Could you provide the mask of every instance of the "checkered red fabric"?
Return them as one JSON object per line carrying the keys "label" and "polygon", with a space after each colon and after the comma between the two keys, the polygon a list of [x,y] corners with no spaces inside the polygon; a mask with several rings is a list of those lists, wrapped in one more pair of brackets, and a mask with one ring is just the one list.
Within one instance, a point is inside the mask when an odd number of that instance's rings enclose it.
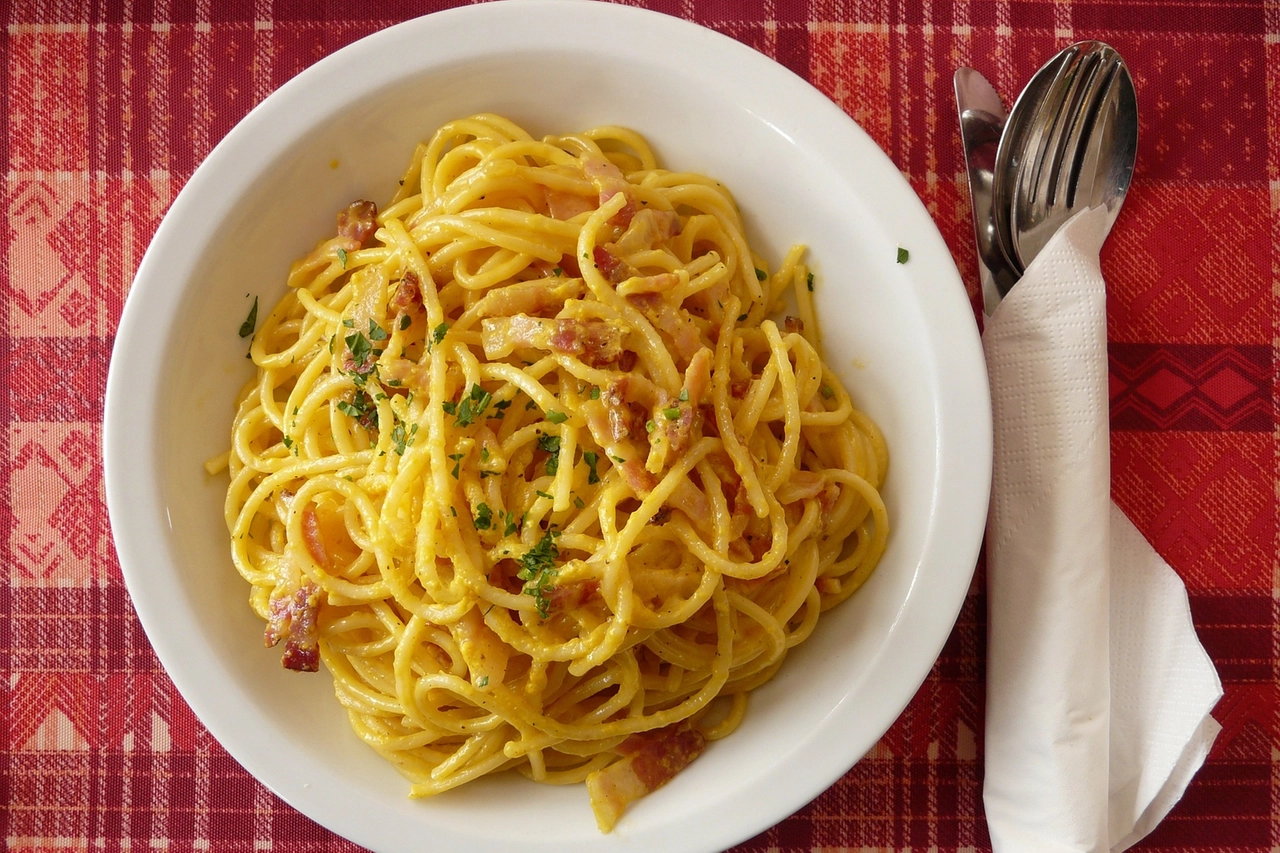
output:
{"label": "checkered red fabric", "polygon": [[[297,813],[249,777],[199,725],[156,661],[129,604],[106,524],[100,457],[102,397],[113,336],[133,272],[162,215],[203,156],[256,102],[316,60],[367,33],[454,2],[368,4],[368,14],[317,0],[102,3],[36,0],[0,3],[0,205],[0,421],[0,549],[6,580],[0,586],[0,839],[10,851],[357,851]],[[641,4],[713,27],[763,52],[810,80],[860,123],[902,169],[934,217],[976,298],[977,272],[950,78],[958,64],[977,66],[1006,94],[1015,92],[1053,51],[1078,38],[1102,38],[1117,47],[1132,67],[1141,110],[1140,148],[1133,190],[1102,260],[1108,281],[1114,498],[1185,580],[1198,630],[1224,681],[1226,695],[1215,713],[1225,730],[1184,799],[1139,850],[1274,852],[1280,844],[1280,748],[1276,727],[1278,636],[1276,350],[1280,268],[1280,7],[1260,0],[1063,0],[876,2],[869,0],[644,0]],[[990,848],[981,803],[985,607],[982,566],[950,641],[916,698],[874,750],[830,790],[740,850],[982,851]]]}

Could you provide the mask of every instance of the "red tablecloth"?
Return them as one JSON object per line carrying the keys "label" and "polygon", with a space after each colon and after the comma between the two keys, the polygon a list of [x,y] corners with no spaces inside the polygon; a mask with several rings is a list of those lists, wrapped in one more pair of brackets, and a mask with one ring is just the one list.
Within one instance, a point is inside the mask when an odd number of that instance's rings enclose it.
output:
{"label": "red tablecloth", "polygon": [[[103,497],[100,450],[103,390],[115,327],[136,265],[168,205],[203,157],[256,102],[326,53],[402,19],[455,3],[380,3],[367,14],[313,0],[152,3],[0,3],[3,207],[0,241],[3,335],[0,453],[4,582],[0,591],[0,837],[10,850],[328,851],[358,849],[299,815],[246,775],[197,722],[158,664],[133,613],[114,553]],[[1185,798],[1139,850],[1270,851],[1280,848],[1280,747],[1275,726],[1278,649],[1276,350],[1280,243],[1280,10],[1261,1],[901,2],[653,0],[641,4],[698,21],[747,43],[809,79],[860,123],[909,178],[945,236],[973,295],[978,281],[950,77],[958,64],[974,65],[1009,96],[1058,48],[1078,38],[1102,38],[1117,47],[1133,69],[1142,119],[1134,188],[1104,255],[1109,301],[1114,497],[1186,582],[1197,627],[1223,678],[1226,694],[1214,714],[1225,728]],[[981,800],[985,609],[982,566],[946,650],[909,708],[866,758],[809,806],[739,849],[989,850]]]}

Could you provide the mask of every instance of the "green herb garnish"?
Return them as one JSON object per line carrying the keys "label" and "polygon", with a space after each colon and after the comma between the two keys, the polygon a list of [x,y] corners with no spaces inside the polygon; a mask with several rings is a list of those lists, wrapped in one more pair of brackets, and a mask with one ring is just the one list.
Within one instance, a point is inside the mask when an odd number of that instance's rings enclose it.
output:
{"label": "green herb garnish", "polygon": [[897,249],[896,262],[899,264],[906,264],[909,260],[909,252],[906,248],[899,246]]}
{"label": "green herb garnish", "polygon": [[560,424],[568,420],[568,415],[562,412],[555,410],[549,410],[546,415],[546,419],[553,424]]}
{"label": "green herb garnish", "polygon": [[548,476],[555,476],[558,470],[558,455],[560,450],[561,440],[560,436],[554,435],[539,435],[537,442],[538,448],[552,455],[546,460],[545,469]]}
{"label": "green herb garnish", "polygon": [[251,335],[255,331],[259,304],[258,297],[255,295],[253,304],[245,320],[242,324],[239,330],[239,335],[242,339]]}
{"label": "green herb garnish", "polygon": [[560,536],[560,531],[552,529],[546,532],[541,539],[520,558],[521,567],[517,575],[519,579],[525,581],[524,593],[533,597],[540,616],[545,619],[549,614],[550,592],[558,573],[554,563],[560,556],[554,541]]}
{"label": "green herb garnish", "polygon": [[589,451],[584,451],[583,458],[589,468],[587,482],[589,485],[599,483],[600,479],[597,470],[598,456],[595,452]]}
{"label": "green herb garnish", "polygon": [[492,513],[491,509],[487,504],[482,502],[476,506],[476,515],[474,519],[474,526],[479,530],[488,530],[492,525]]}

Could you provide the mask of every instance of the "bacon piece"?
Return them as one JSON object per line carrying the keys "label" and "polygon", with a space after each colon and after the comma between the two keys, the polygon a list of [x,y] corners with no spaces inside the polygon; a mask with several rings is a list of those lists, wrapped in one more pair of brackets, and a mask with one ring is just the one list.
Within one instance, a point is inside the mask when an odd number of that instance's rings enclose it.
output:
{"label": "bacon piece", "polygon": [[593,260],[603,276],[612,283],[617,284],[631,277],[635,273],[628,265],[604,246],[597,245],[593,251]]}
{"label": "bacon piece", "polygon": [[642,499],[650,494],[657,483],[656,478],[645,469],[638,459],[632,458],[619,466],[623,479],[637,496]]}
{"label": "bacon piece", "polygon": [[331,564],[321,533],[318,515],[313,507],[309,506],[302,511],[301,521],[304,543],[309,554],[318,566],[325,569],[329,568]]}
{"label": "bacon piece", "polygon": [[687,479],[683,479],[671,495],[670,504],[684,513],[695,525],[704,530],[709,527],[711,509],[709,501],[703,492]]}
{"label": "bacon piece", "polygon": [[607,387],[600,397],[608,413],[609,436],[618,441],[628,438],[639,440],[646,438],[645,424],[648,407],[640,404],[632,397],[634,385],[639,384],[630,377],[624,376]]}
{"label": "bacon piece", "polygon": [[592,155],[584,161],[584,174],[597,188],[599,205],[603,205],[618,193],[623,193],[627,200],[618,213],[610,220],[610,224],[624,228],[628,226],[636,211],[636,206],[632,186],[622,174],[619,168],[605,157]]}
{"label": "bacon piece", "polygon": [[554,586],[550,595],[548,608],[550,613],[562,613],[577,609],[593,598],[598,597],[599,587],[599,582],[593,579],[580,582],[561,584]]}
{"label": "bacon piece", "polygon": [[623,759],[588,775],[586,782],[592,808],[601,831],[610,832],[628,804],[652,792],[669,781],[704,751],[707,742],[700,731],[680,723],[657,730],[632,735],[617,747]]}
{"label": "bacon piece", "polygon": [[638,310],[661,332],[671,340],[677,353],[688,362],[703,346],[696,327],[688,315],[657,293],[636,293],[626,296],[627,301]]}
{"label": "bacon piece", "polygon": [[379,370],[380,378],[384,386],[391,389],[400,388],[425,388],[427,384],[427,372],[419,365],[411,360],[400,358],[394,358],[382,363]]}
{"label": "bacon piece", "polygon": [[496,317],[506,317],[522,314],[534,315],[559,311],[567,300],[579,297],[583,291],[583,282],[574,278],[566,278],[553,284],[543,281],[520,282],[491,290],[470,310],[481,316]]}
{"label": "bacon piece", "polygon": [[823,493],[827,485],[825,477],[819,473],[802,470],[795,470],[776,492],[775,496],[780,504],[788,504],[803,500],[817,498]]}
{"label": "bacon piece", "polygon": [[377,226],[376,219],[378,213],[376,203],[359,199],[337,214],[337,231],[339,236],[350,240],[354,248],[363,247],[376,231]]}
{"label": "bacon piece", "polygon": [[421,288],[421,282],[417,274],[410,270],[405,272],[400,281],[388,304],[388,314],[397,317],[407,313],[411,316],[418,316],[425,310]]}
{"label": "bacon piece", "polygon": [[479,609],[473,607],[453,626],[452,633],[458,643],[460,653],[466,663],[473,682],[479,686],[501,683],[504,678],[511,650],[492,629],[487,626]]}
{"label": "bacon piece", "polygon": [[573,318],[544,319],[518,314],[512,317],[488,318],[481,320],[481,340],[487,359],[502,358],[521,348],[530,348],[578,356],[586,364],[597,367],[617,362],[622,355],[625,338],[630,330],[625,324],[594,318],[577,319]]}
{"label": "bacon piece", "polygon": [[546,196],[549,212],[554,219],[565,221],[583,213],[593,211],[596,207],[595,200],[573,193],[546,188]]}
{"label": "bacon piece", "polygon": [[721,483],[721,489],[726,498],[733,520],[733,524],[737,525],[737,519],[741,518],[741,526],[734,535],[740,535],[745,526],[747,516],[753,513],[749,502],[745,485],[730,456],[725,451],[717,451],[707,455],[705,459]]}
{"label": "bacon piece", "polygon": [[673,210],[657,210],[649,208],[643,208],[634,215],[622,236],[608,246],[611,251],[620,257],[625,257],[637,252],[651,249],[680,234],[681,227],[678,215]]}
{"label": "bacon piece", "polygon": [[292,594],[271,598],[270,617],[264,633],[264,644],[269,647],[275,646],[282,638],[287,643],[282,658],[282,665],[289,670],[312,672],[317,671],[319,663],[317,622],[320,594],[317,586],[307,582]]}
{"label": "bacon piece", "polygon": [[673,398],[662,391],[660,402],[654,407],[653,418],[656,428],[650,443],[650,451],[646,466],[649,471],[657,473],[674,463],[685,452],[692,442],[694,429],[699,419],[701,402],[710,384],[710,371],[713,358],[710,348],[702,347],[691,359],[685,373],[684,387],[679,398]]}
{"label": "bacon piece", "polygon": [[622,353],[622,345],[627,330],[625,326],[598,318],[587,318],[583,320],[567,319],[555,320],[555,329],[551,336],[550,343],[552,349],[561,353],[579,355],[584,363],[593,367],[598,367],[616,362]]}

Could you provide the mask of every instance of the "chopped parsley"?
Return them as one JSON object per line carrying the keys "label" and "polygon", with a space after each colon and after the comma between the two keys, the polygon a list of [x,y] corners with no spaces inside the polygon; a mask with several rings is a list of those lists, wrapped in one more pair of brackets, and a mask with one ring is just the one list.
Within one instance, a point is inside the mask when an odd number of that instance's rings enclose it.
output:
{"label": "chopped parsley", "polygon": [[546,415],[546,419],[553,424],[560,424],[568,420],[568,415],[563,412],[555,410],[549,410]]}
{"label": "chopped parsley", "polygon": [[601,393],[600,389],[596,386],[592,386],[589,395],[591,400],[596,400],[600,399]]}
{"label": "chopped parsley", "polygon": [[557,277],[563,276],[563,271],[560,267],[556,267],[552,269],[552,274]]}
{"label": "chopped parsley", "polygon": [[439,345],[443,340],[449,329],[449,325],[447,322],[443,322],[435,328],[432,333],[432,345]]}
{"label": "chopped parsley", "polygon": [[367,373],[374,350],[371,341],[361,332],[355,332],[349,335],[345,336],[344,340],[351,354],[355,367],[355,373]]}
{"label": "chopped parsley", "polygon": [[909,260],[910,255],[908,250],[902,246],[898,246],[897,250],[896,261],[899,264],[906,264]]}
{"label": "chopped parsley", "polygon": [[371,341],[382,341],[388,339],[388,332],[380,326],[376,321],[370,318],[367,335]]}
{"label": "chopped parsley", "polygon": [[835,394],[834,389],[828,385],[824,385],[820,387],[820,392],[823,397],[827,399],[831,399]]}
{"label": "chopped parsley", "polygon": [[756,267],[755,273],[758,280],[762,282],[766,280],[768,276],[766,272]]}
{"label": "chopped parsley", "polygon": [[598,456],[595,452],[589,451],[584,451],[583,458],[588,466],[588,474],[587,483],[590,485],[601,482],[597,470]]}
{"label": "chopped parsley", "polygon": [[487,504],[482,502],[476,506],[476,515],[474,519],[474,526],[479,530],[487,530],[491,528],[492,524],[492,513],[491,509]]}
{"label": "chopped parsley", "polygon": [[677,407],[668,407],[663,410],[664,416],[669,420],[677,420],[680,416],[680,409]]}
{"label": "chopped parsley", "polygon": [[561,440],[560,436],[556,435],[538,435],[537,444],[538,448],[552,455],[546,460],[545,469],[548,476],[555,476],[558,470],[558,455],[560,450]]}
{"label": "chopped parsley", "polygon": [[414,437],[418,429],[418,425],[414,424],[406,431],[404,424],[398,421],[392,432],[391,437],[393,448],[398,455],[402,456],[409,445],[411,445]]}
{"label": "chopped parsley", "polygon": [[573,502],[576,508],[581,509],[585,508],[586,505],[583,499],[579,496],[575,495],[573,498]]}
{"label": "chopped parsley", "polygon": [[482,689],[487,687],[489,683],[489,675],[485,675],[476,681],[476,687]]}
{"label": "chopped parsley", "polygon": [[412,324],[412,316],[406,313],[401,315],[398,325],[399,330],[404,331]]}
{"label": "chopped parsley", "polygon": [[518,532],[522,521],[517,523],[513,511],[506,511],[503,515],[504,530],[503,535],[509,536]]}
{"label": "chopped parsley", "polygon": [[555,563],[560,553],[554,541],[561,535],[559,530],[551,529],[546,532],[541,539],[520,558],[520,569],[516,577],[526,582],[523,592],[533,597],[540,616],[545,619],[549,614],[551,589],[558,574]]}
{"label": "chopped parsley", "polygon": [[347,269],[348,253],[343,248],[339,247],[336,249],[338,258],[343,269]]}
{"label": "chopped parsley", "polygon": [[807,289],[810,293],[814,291],[814,274],[811,272],[809,272],[806,279]]}
{"label": "chopped parsley", "polygon": [[239,336],[242,338],[249,337],[255,331],[259,304],[258,297],[255,295],[253,304],[245,320],[239,328]]}
{"label": "chopped parsley", "polygon": [[376,429],[378,425],[378,414],[376,404],[366,391],[358,390],[354,394],[351,401],[340,400],[335,404],[339,411],[355,420],[361,425],[369,429]]}
{"label": "chopped parsley", "polygon": [[505,414],[505,410],[511,405],[511,400],[503,400],[492,403],[492,407],[495,411],[489,415],[489,419],[495,419],[502,420]]}
{"label": "chopped parsley", "polygon": [[535,493],[540,497],[545,498],[549,500],[554,500],[554,496],[544,491],[539,490],[535,490]]}
{"label": "chopped parsley", "polygon": [[448,456],[449,459],[454,461],[455,465],[451,471],[451,475],[456,479],[459,477],[461,460],[465,457],[465,453],[455,453]]}
{"label": "chopped parsley", "polygon": [[647,420],[645,426],[646,432],[653,433],[656,429],[656,423],[652,420]]}
{"label": "chopped parsley", "polygon": [[688,402],[689,398],[689,393],[687,388],[682,388],[678,400],[682,402]]}
{"label": "chopped parsley", "polygon": [[492,394],[478,384],[473,384],[467,396],[459,402],[451,401],[444,401],[441,405],[443,410],[448,414],[455,416],[454,426],[459,428],[468,426],[489,407],[492,401]]}

